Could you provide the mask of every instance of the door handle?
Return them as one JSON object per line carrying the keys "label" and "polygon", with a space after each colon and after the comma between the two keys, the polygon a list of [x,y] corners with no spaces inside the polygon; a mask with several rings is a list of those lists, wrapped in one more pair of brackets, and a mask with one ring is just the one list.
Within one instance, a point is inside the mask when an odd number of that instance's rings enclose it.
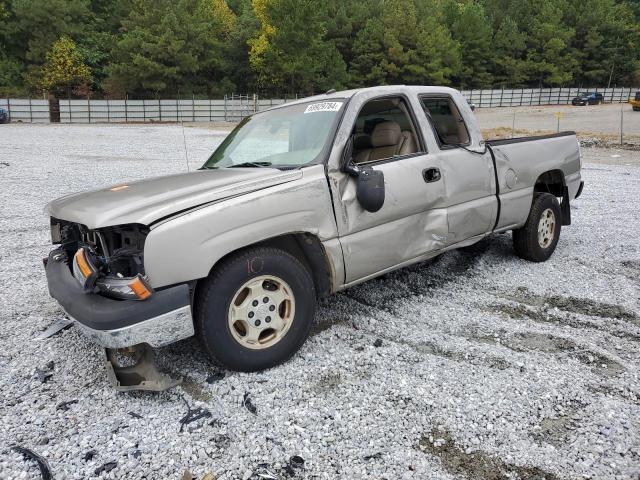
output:
{"label": "door handle", "polygon": [[424,169],[422,173],[424,181],[428,183],[430,183],[438,181],[441,179],[441,173],[439,169],[434,167]]}

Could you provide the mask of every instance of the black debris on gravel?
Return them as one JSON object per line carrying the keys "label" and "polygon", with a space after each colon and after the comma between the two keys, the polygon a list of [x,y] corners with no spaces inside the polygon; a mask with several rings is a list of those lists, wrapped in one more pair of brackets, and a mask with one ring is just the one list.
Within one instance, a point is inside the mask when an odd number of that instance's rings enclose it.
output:
{"label": "black debris on gravel", "polygon": [[89,461],[93,459],[97,454],[97,451],[92,449],[92,450],[87,451],[83,456],[83,460],[85,461]]}
{"label": "black debris on gravel", "polygon": [[79,403],[78,402],[77,398],[73,400],[67,401],[59,403],[56,407],[56,410],[67,411],[69,410],[71,405]]}
{"label": "black debris on gravel", "polygon": [[52,337],[58,334],[62,331],[67,329],[73,325],[73,321],[67,318],[60,318],[53,323],[36,337],[39,340],[47,339]]}
{"label": "black debris on gravel", "polygon": [[46,383],[49,379],[49,378],[53,376],[53,370],[55,366],[54,361],[48,361],[44,368],[36,368],[35,373],[38,379],[42,383]]}
{"label": "black debris on gravel", "polygon": [[377,348],[382,346],[383,343],[381,339],[376,339],[373,345],[373,346]]}
{"label": "black debris on gravel", "polygon": [[375,459],[379,459],[382,458],[382,452],[376,452],[376,453],[369,455],[364,456],[364,460],[366,461]]}
{"label": "black debris on gravel", "polygon": [[293,477],[297,475],[297,470],[304,468],[304,464],[305,462],[304,458],[298,455],[293,455],[295,456],[290,457],[289,461],[282,469],[286,476]]}
{"label": "black debris on gravel", "polygon": [[38,454],[27,448],[18,445],[14,445],[10,448],[16,452],[22,454],[26,459],[35,460],[39,468],[41,476],[43,480],[50,480],[53,478],[50,469],[48,462],[44,458]]}
{"label": "black debris on gravel", "polygon": [[215,371],[207,376],[206,381],[207,383],[212,384],[225,378],[225,373],[222,371]]}
{"label": "black debris on gravel", "polygon": [[112,461],[106,463],[99,467],[95,469],[94,474],[96,475],[100,475],[103,473],[107,473],[114,469],[117,465],[117,461]]}
{"label": "black debris on gravel", "polygon": [[208,418],[212,416],[210,411],[206,409],[200,407],[193,409],[191,407],[183,396],[182,398],[187,407],[187,412],[185,416],[180,419],[180,424],[181,424],[179,432],[182,433],[185,425],[192,423],[200,419],[204,418]]}
{"label": "black debris on gravel", "polygon": [[295,455],[291,457],[289,461],[289,465],[295,469],[299,468],[303,468],[305,462],[304,458],[298,455]]}
{"label": "black debris on gravel", "polygon": [[244,394],[243,401],[243,406],[251,413],[255,415],[257,415],[257,409],[255,405],[253,404],[249,394],[248,392]]}
{"label": "black debris on gravel", "polygon": [[128,412],[128,414],[133,418],[140,419],[144,418],[142,416],[137,413],[133,412]]}
{"label": "black debris on gravel", "polygon": [[37,367],[35,373],[40,383],[45,383],[53,376],[53,372],[46,370],[41,369]]}

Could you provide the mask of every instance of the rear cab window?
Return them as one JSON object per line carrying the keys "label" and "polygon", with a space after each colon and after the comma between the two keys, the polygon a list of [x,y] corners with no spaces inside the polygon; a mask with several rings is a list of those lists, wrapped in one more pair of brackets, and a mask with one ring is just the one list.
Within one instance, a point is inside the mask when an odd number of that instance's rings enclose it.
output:
{"label": "rear cab window", "polygon": [[470,137],[469,132],[462,116],[453,99],[447,95],[439,95],[435,96],[429,95],[420,97],[421,104],[425,113],[429,119],[436,138],[441,147],[465,146],[470,144]]}

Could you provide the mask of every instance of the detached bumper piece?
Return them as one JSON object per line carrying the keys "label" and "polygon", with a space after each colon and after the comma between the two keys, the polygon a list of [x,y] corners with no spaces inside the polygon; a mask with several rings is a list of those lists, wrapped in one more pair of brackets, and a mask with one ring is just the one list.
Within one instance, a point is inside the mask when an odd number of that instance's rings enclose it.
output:
{"label": "detached bumper piece", "polygon": [[58,249],[51,252],[45,264],[49,293],[61,306],[77,327],[89,338],[106,349],[106,367],[109,380],[117,391],[145,390],[152,391],[163,391],[182,383],[156,370],[152,347],[161,347],[195,335],[190,305],[190,293],[187,285],[181,285],[156,292],[144,301],[111,299],[94,293],[87,293],[70,271],[65,253]]}
{"label": "detached bumper piece", "polygon": [[118,391],[133,391],[137,390],[152,391],[163,391],[174,387],[182,383],[182,379],[174,379],[169,376],[158,371],[155,365],[153,351],[147,344],[142,344],[122,349],[105,349],[107,374],[110,384]]}

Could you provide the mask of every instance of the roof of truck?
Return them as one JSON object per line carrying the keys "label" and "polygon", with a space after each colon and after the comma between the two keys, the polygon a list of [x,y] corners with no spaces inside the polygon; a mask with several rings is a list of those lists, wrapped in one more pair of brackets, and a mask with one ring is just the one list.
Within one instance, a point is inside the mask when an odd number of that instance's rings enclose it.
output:
{"label": "roof of truck", "polygon": [[310,102],[311,101],[324,101],[334,99],[341,99],[350,98],[358,93],[371,92],[379,93],[383,95],[386,93],[390,94],[397,93],[421,93],[425,94],[434,93],[450,93],[454,92],[458,93],[458,91],[449,87],[437,86],[423,86],[389,85],[387,86],[379,86],[362,88],[339,91],[311,96],[302,98],[272,107],[277,108],[286,105],[291,105]]}

